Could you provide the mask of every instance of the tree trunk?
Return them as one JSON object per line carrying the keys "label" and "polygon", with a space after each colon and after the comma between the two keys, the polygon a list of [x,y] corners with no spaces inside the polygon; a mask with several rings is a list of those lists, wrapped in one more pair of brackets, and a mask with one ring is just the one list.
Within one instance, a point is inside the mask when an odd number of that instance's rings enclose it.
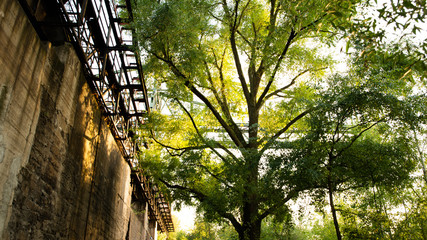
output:
{"label": "tree trunk", "polygon": [[242,230],[243,231],[239,232],[239,240],[260,240],[261,230],[261,221],[257,221],[254,223],[243,223]]}
{"label": "tree trunk", "polygon": [[340,240],[342,239],[339,227],[339,224],[337,218],[336,210],[334,205],[333,194],[333,186],[331,181],[329,177],[328,181],[328,185],[329,201],[332,214],[337,237],[338,240]]}
{"label": "tree trunk", "polygon": [[259,220],[259,209],[258,186],[258,167],[259,159],[257,156],[257,151],[252,149],[245,149],[248,151],[245,157],[246,165],[245,167],[247,176],[246,177],[246,183],[244,187],[243,199],[242,216],[242,227],[239,233],[239,240],[259,240],[261,231],[261,220]]}

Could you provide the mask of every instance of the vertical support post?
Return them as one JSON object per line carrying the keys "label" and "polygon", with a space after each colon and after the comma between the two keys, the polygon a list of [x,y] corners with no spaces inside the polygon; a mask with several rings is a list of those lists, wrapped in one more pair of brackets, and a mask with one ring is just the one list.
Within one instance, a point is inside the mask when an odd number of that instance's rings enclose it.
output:
{"label": "vertical support post", "polygon": [[83,25],[86,12],[88,1],[89,0],[84,0],[82,4],[81,5],[81,11],[80,15],[78,19],[78,26],[82,26]]}
{"label": "vertical support post", "polygon": [[144,230],[142,240],[145,240],[149,239],[148,236],[147,231],[148,233],[148,211],[149,211],[148,207],[148,203],[146,201],[143,205],[144,209],[143,224],[143,228]]}
{"label": "vertical support post", "polygon": [[138,220],[135,220],[139,222],[137,223],[138,227],[138,231],[137,231],[139,234],[137,239],[142,240],[148,240],[150,239],[149,230],[149,223],[148,216],[149,211],[148,204],[146,201],[136,201],[132,203],[132,207],[137,213],[136,215]]}
{"label": "vertical support post", "polygon": [[[148,229],[149,233],[151,236],[153,240],[157,239],[156,238],[157,226],[157,221],[154,219],[150,219],[148,223]],[[148,239],[146,240],[150,240],[152,239]]]}

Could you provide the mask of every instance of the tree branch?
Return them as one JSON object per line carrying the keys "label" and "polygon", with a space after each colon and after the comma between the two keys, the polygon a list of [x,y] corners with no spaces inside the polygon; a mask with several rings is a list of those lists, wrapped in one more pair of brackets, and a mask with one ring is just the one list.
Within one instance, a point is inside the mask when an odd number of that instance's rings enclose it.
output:
{"label": "tree branch", "polygon": [[[202,202],[209,198],[207,195],[195,189],[175,184],[171,184],[166,181],[162,179],[158,180],[167,186],[167,187],[172,189],[176,189],[189,192],[195,194],[196,198],[201,202]],[[219,209],[215,209],[218,214],[226,219],[228,219],[232,224],[237,231],[241,231],[242,226],[241,225],[233,215],[224,211],[220,211]]]}
{"label": "tree branch", "polygon": [[[236,5],[234,10],[235,14],[234,19],[229,19],[230,21],[230,43],[232,50],[234,60],[239,79],[240,82],[247,102],[249,101],[249,92],[245,77],[244,76],[242,68],[240,59],[238,53],[236,42],[236,38],[235,33],[236,35],[237,27],[238,9],[239,1],[236,1]],[[229,13],[228,7],[226,1],[227,0],[223,0],[223,6],[224,10],[226,13],[227,17],[231,18],[232,17]]]}
{"label": "tree branch", "polygon": [[[226,100],[225,95],[222,91],[222,99],[218,92],[213,81],[207,62],[204,59],[205,68],[208,76],[208,80],[211,86],[211,89],[224,115],[228,122],[233,122],[233,120],[228,106],[227,99]],[[215,64],[218,69],[219,69],[220,73],[220,78],[222,85],[223,83],[222,62],[220,68],[217,63]],[[214,57],[216,62],[216,57],[215,53],[214,52]]]}
{"label": "tree branch", "polygon": [[271,41],[271,37],[272,35],[275,31],[276,27],[277,15],[278,15],[281,3],[280,0],[277,4],[277,8],[276,5],[276,0],[271,0],[270,3],[270,16],[269,21],[270,21],[268,29],[268,33],[264,47],[262,51],[263,55],[258,68],[256,72],[257,75],[261,78],[264,73],[265,69],[265,63],[266,59],[270,57],[270,54],[266,54],[267,50],[267,49],[270,45]]}
{"label": "tree branch", "polygon": [[265,145],[265,146],[261,149],[260,154],[262,153],[270,147],[273,142],[279,138],[281,134],[282,134],[288,130],[291,126],[306,115],[314,111],[315,109],[316,108],[311,108],[301,113],[293,119],[283,128],[276,133]]}
{"label": "tree branch", "polygon": [[[173,73],[178,77],[183,79],[187,79],[187,78],[176,66],[169,57],[165,58],[166,57],[162,57],[155,53],[153,52],[149,52],[152,54],[158,59],[166,63],[170,68]],[[162,53],[165,54],[166,56],[166,53]]]}
{"label": "tree branch", "polygon": [[182,186],[183,185],[171,184],[163,179],[161,178],[159,178],[159,181],[166,185],[168,188],[181,190],[189,192],[195,194],[197,199],[200,201],[204,201],[207,197],[206,195],[201,192],[196,190],[196,189],[191,188]]}
{"label": "tree branch", "polygon": [[213,173],[204,165],[200,163],[200,160],[198,165],[195,165],[202,168],[207,172],[207,173],[216,179],[220,182],[224,184],[229,188],[234,190],[235,191],[239,191],[236,188],[230,185],[225,180],[221,179],[218,175]]}
{"label": "tree branch", "polygon": [[249,101],[250,96],[249,94],[249,90],[247,85],[246,80],[244,76],[238,52],[235,40],[235,31],[231,32],[230,41],[231,46],[234,60],[236,67],[236,68],[238,75],[246,100]]}
{"label": "tree branch", "polygon": [[275,210],[281,206],[282,206],[291,199],[297,196],[299,192],[295,189],[294,189],[290,191],[287,196],[280,201],[277,202],[272,206],[266,210],[258,216],[258,220],[262,220],[268,216],[268,215],[272,214]]}
{"label": "tree branch", "polygon": [[[339,119],[337,123],[336,128],[333,135],[332,139],[333,145],[337,142],[340,141],[341,137],[339,135],[339,131],[340,125],[342,125],[348,112],[352,109],[351,108],[347,108]],[[337,136],[337,139],[334,138]]]}
{"label": "tree branch", "polygon": [[326,69],[328,67],[323,67],[325,68],[313,69],[307,69],[302,72],[301,72],[293,78],[289,84],[269,94],[265,96],[262,103],[261,104],[261,108],[265,101],[267,100],[273,96],[276,95],[281,92],[287,89],[293,85],[294,85],[297,79],[301,76],[310,71],[318,71]]}
{"label": "tree branch", "polygon": [[363,130],[358,134],[355,136],[354,136],[349,145],[348,145],[339,151],[335,157],[337,157],[341,155],[344,151],[351,147],[358,138],[364,133],[372,128],[378,124],[385,121],[385,119],[382,119],[374,123],[370,126]]}
{"label": "tree branch", "polygon": [[226,131],[229,135],[235,144],[240,147],[244,147],[245,141],[242,134],[239,129],[236,133],[234,126],[229,126],[224,120],[216,109],[208,99],[199,91],[187,80],[185,83],[185,87],[186,85],[194,95],[195,94],[200,100],[202,100],[211,111],[215,117]]}
{"label": "tree branch", "polygon": [[308,28],[313,26],[320,21],[326,16],[327,16],[327,13],[324,14],[316,20],[307,25],[300,28],[299,31],[300,32]]}
{"label": "tree branch", "polygon": [[[182,156],[186,151],[193,150],[199,150],[203,149],[210,148],[208,145],[196,146],[191,146],[180,148],[176,148],[165,144],[156,139],[152,131],[149,133],[151,134],[151,138],[158,144],[166,149],[171,156]],[[179,153],[173,153],[169,150],[180,151],[182,151]]]}
{"label": "tree branch", "polygon": [[[298,32],[296,32],[292,29],[284,49],[277,62],[271,75],[266,87],[263,92],[259,98],[257,102],[257,107],[258,109],[262,106],[264,102],[263,100],[264,98],[267,94],[271,86],[274,81],[275,76],[282,61],[287,52],[290,45],[293,39],[301,32],[307,28],[312,26],[314,25],[327,15],[328,14],[323,14],[320,18],[304,27],[300,28]],[[263,71],[262,67],[262,63],[257,71]],[[273,14],[270,9],[270,18],[275,15]],[[274,14],[277,14],[278,10],[277,12]],[[272,3],[270,4],[273,4],[273,0]]]}
{"label": "tree branch", "polygon": [[226,131],[237,146],[242,147],[246,144],[242,133],[238,129],[237,125],[232,123],[232,126],[229,126],[221,116],[219,113],[209,100],[196,88],[194,86],[187,78],[184,74],[180,72],[173,62],[168,58],[164,58],[154,53],[152,53],[155,57],[164,62],[170,67],[172,72],[179,78],[186,80],[184,84],[187,88],[201,100],[204,102],[221,125]]}
{"label": "tree branch", "polygon": [[[175,99],[181,107],[186,113],[190,119],[198,135],[206,145],[207,146],[219,157],[225,162],[229,162],[217,151],[216,151],[214,147],[213,147],[209,144],[207,142],[201,134],[193,118],[189,112],[178,99]],[[215,141],[214,140],[214,144],[218,147],[219,147],[225,151],[227,151],[225,152],[233,158],[233,159],[237,160],[239,159],[226,148],[221,144]]]}
{"label": "tree branch", "polygon": [[226,95],[227,95],[225,91],[225,84],[223,72],[223,68],[224,60],[226,52],[226,50],[224,47],[224,52],[223,52],[221,60],[221,64],[218,67],[220,75],[221,87],[221,92],[224,103],[228,105]]}
{"label": "tree branch", "polygon": [[238,30],[235,31],[239,34],[240,38],[241,36],[243,40],[250,46],[252,46],[252,42],[251,44],[250,41]]}
{"label": "tree branch", "polygon": [[236,21],[234,27],[237,31],[237,29],[240,25],[245,12],[251,2],[251,0],[248,0],[246,4],[243,8],[241,12],[240,16],[237,21],[238,11],[238,6],[240,1],[238,0],[236,2],[235,12],[236,16],[237,23]]}
{"label": "tree branch", "polygon": [[261,80],[261,76],[259,76],[257,71],[256,70],[256,54],[257,54],[256,50],[257,40],[258,42],[257,35],[257,30],[254,22],[252,22],[252,26],[254,34],[253,42],[254,43],[250,45],[251,49],[251,52],[249,58],[250,62],[249,63],[248,74],[250,86],[250,90],[251,96],[252,97],[251,101],[254,106],[256,106],[256,98]]}
{"label": "tree branch", "polygon": [[257,102],[257,109],[261,109],[260,108],[262,105],[264,97],[265,97],[269,90],[275,78],[275,76],[283,59],[285,56],[292,42],[292,41],[297,35],[293,29],[292,29],[287,41],[287,42],[278,60],[277,61],[273,71],[271,75],[268,83],[263,92],[259,98]]}
{"label": "tree branch", "polygon": [[[225,47],[221,58],[221,62],[222,63],[218,64],[218,60],[214,50],[212,48],[212,52],[215,60],[215,66],[219,72],[219,77],[221,85],[220,90],[221,96],[219,96],[218,92],[217,92],[212,79],[210,79],[211,84],[214,89],[214,94],[217,99],[218,102],[223,110],[224,114],[226,115],[228,120],[234,124],[234,122],[230,113],[228,102],[226,96],[227,95],[225,91],[225,82],[224,80],[223,67],[226,51]],[[207,63],[205,62],[205,63],[207,67]]]}

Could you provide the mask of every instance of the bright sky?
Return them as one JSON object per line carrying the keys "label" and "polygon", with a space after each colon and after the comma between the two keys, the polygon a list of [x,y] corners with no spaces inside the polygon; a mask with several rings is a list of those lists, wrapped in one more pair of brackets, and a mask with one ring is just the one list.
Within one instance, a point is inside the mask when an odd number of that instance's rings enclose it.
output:
{"label": "bright sky", "polygon": [[176,211],[173,207],[172,210],[172,215],[176,216],[178,220],[178,224],[174,222],[175,227],[175,231],[183,230],[184,231],[191,231],[189,230],[193,229],[196,215],[196,210],[194,207],[186,206],[182,206],[181,211]]}

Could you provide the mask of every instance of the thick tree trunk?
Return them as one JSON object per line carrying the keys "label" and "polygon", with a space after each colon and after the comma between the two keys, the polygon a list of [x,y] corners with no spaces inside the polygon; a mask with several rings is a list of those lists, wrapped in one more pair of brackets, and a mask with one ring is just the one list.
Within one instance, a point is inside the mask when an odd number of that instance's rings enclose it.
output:
{"label": "thick tree trunk", "polygon": [[261,222],[259,221],[254,222],[256,223],[243,223],[242,230],[239,234],[239,240],[260,240],[261,230]]}
{"label": "thick tree trunk", "polygon": [[244,187],[242,213],[242,227],[239,233],[239,240],[259,240],[261,232],[261,220],[259,220],[259,206],[258,183],[258,166],[259,160],[256,149],[251,148],[247,148],[246,151],[245,161],[246,178],[246,183]]}
{"label": "thick tree trunk", "polygon": [[259,200],[258,185],[259,163],[260,159],[258,149],[259,110],[257,109],[256,98],[260,79],[257,76],[254,69],[251,65],[248,73],[250,81],[250,91],[246,96],[249,120],[248,124],[248,142],[243,153],[245,160],[245,168],[247,172],[246,185],[244,188],[241,231],[239,231],[239,240],[260,240],[261,230],[261,220],[259,220]]}

